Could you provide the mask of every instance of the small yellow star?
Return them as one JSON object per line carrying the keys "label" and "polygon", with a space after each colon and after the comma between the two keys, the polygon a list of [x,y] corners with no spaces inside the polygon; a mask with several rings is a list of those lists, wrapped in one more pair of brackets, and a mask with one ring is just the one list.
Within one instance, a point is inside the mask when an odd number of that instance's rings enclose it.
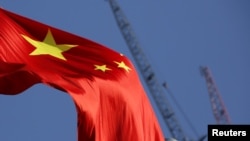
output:
{"label": "small yellow star", "polygon": [[109,67],[108,69],[106,65],[93,65],[95,66],[95,70],[100,70],[104,72],[107,70],[111,70]]}
{"label": "small yellow star", "polygon": [[126,70],[128,72],[132,69],[128,67],[123,61],[119,62],[114,61],[117,65],[118,63],[118,68],[122,68]]}
{"label": "small yellow star", "polygon": [[30,55],[46,55],[44,54],[50,55],[57,58],[64,60],[66,60],[62,53],[72,48],[72,47],[76,47],[78,45],[62,44],[56,44],[56,43],[52,34],[50,30],[48,30],[47,34],[43,41],[38,41],[34,40],[29,37],[25,35],[22,35],[24,39],[36,48],[33,52],[30,53]]}

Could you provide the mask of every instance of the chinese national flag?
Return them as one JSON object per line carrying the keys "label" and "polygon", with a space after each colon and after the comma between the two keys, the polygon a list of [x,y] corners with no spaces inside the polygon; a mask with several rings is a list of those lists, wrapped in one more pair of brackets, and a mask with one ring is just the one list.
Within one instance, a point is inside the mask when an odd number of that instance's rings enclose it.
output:
{"label": "chinese national flag", "polygon": [[0,8],[0,94],[13,95],[21,93],[36,83],[42,83],[68,93],[72,98],[76,106],[78,117],[78,141],[163,141],[164,138],[154,112],[142,86],[135,68],[129,60],[124,56],[102,45],[89,40],[32,20]]}

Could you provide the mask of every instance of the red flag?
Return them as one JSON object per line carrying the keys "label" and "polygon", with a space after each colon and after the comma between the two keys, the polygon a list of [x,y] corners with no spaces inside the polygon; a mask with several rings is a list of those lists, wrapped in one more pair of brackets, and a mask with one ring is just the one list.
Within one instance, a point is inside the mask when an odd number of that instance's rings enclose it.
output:
{"label": "red flag", "polygon": [[76,106],[78,117],[78,141],[163,141],[164,138],[154,112],[139,79],[137,72],[132,63],[124,56],[102,45],[81,37],[66,32],[2,9],[0,10],[0,93],[5,94],[18,94],[37,83],[42,83],[66,92],[71,96]]}

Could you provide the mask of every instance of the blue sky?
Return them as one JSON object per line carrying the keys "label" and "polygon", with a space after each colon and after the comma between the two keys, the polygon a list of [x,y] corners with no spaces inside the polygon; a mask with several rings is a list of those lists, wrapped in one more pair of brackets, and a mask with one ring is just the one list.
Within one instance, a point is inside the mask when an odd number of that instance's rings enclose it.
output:
{"label": "blue sky", "polygon": [[[118,1],[120,5],[133,27],[142,48],[153,68],[160,83],[167,82],[169,87],[178,103],[192,124],[196,131],[194,132],[174,103],[172,98],[168,96],[168,100],[173,108],[180,123],[185,133],[191,138],[197,139],[197,137],[207,133],[207,124],[215,124],[215,119],[213,116],[206,86],[204,78],[200,75],[199,66],[208,66],[210,69],[233,124],[250,124],[249,100],[250,98],[250,38],[250,2],[247,0],[212,0],[208,1],[194,0],[187,1],[175,0],[158,0],[156,1]],[[18,140],[23,141],[52,141],[56,140],[65,141],[72,141],[76,140],[76,113],[74,105],[71,99],[67,94],[40,84],[32,87],[19,95],[13,96],[0,95],[0,140],[7,141],[14,141]],[[0,0],[0,6],[8,10],[86,38],[96,41],[124,54],[133,59],[117,26],[113,15],[107,1],[61,0],[48,0],[36,1],[28,0],[24,1],[8,0]],[[157,115],[164,131],[165,135],[169,138],[169,133],[167,128],[162,121],[160,115]]]}

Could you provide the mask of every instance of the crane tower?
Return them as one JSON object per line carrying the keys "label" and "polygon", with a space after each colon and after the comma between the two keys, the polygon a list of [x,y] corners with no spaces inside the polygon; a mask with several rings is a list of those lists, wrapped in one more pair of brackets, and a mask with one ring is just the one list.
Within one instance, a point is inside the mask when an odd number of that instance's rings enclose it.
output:
{"label": "crane tower", "polygon": [[130,24],[124,14],[117,2],[114,0],[109,0],[109,3],[117,23],[124,38],[133,56],[139,70],[153,98],[162,116],[165,123],[168,128],[171,135],[171,136],[179,141],[187,141],[188,138],[185,135],[176,117],[174,112],[169,104],[167,100],[166,95],[163,90],[162,87],[158,81],[152,68],[141,48],[137,39],[134,33]]}
{"label": "crane tower", "polygon": [[223,103],[222,99],[218,90],[215,84],[215,82],[212,77],[212,75],[208,67],[200,67],[201,74],[205,77],[205,79],[207,86],[208,91],[211,104],[213,113],[216,120],[217,124],[230,124],[230,119],[227,111],[226,108]]}

